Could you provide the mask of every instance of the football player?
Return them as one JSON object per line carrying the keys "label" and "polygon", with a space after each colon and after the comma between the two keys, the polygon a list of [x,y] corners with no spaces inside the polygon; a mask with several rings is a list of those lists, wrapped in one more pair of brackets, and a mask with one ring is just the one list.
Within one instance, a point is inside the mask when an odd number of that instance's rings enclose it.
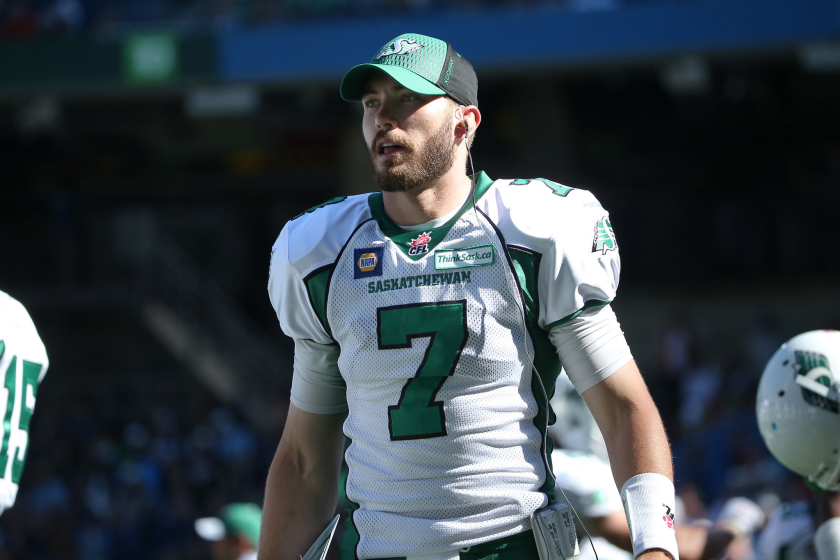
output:
{"label": "football player", "polygon": [[30,423],[34,409],[39,385],[48,370],[48,360],[45,348],[28,313],[22,304],[4,292],[0,291],[0,375],[2,375],[3,389],[0,393],[0,412],[2,416],[2,446],[0,450],[0,513],[14,505],[28,449]]}
{"label": "football player", "polygon": [[592,194],[544,179],[492,179],[483,172],[466,175],[470,144],[481,122],[475,73],[467,60],[443,40],[407,33],[387,43],[369,62],[346,73],[340,89],[343,99],[361,104],[362,128],[380,192],[333,199],[287,222],[273,248],[268,291],[283,331],[295,341],[294,375],[288,421],[268,476],[259,558],[298,560],[332,518],[345,436],[352,441],[344,454],[349,468],[345,490],[352,509],[341,543],[341,560],[387,558],[536,560],[539,556],[530,518],[553,515],[556,498],[550,459],[553,445],[545,430],[552,421],[549,399],[562,362],[603,432],[615,477],[630,521],[634,554],[644,560],[678,558],[673,526],[667,515],[675,501],[669,445],[662,424],[610,305],[616,293],[621,260],[609,215]]}
{"label": "football player", "polygon": [[198,535],[205,540],[212,542],[212,553],[214,560],[255,560],[262,512],[257,504],[243,503],[232,503],[221,509],[217,517],[198,518],[194,523],[194,527]]}
{"label": "football player", "polygon": [[[565,375],[560,375],[551,405],[557,416],[557,422],[548,430],[558,446],[551,454],[559,497],[566,497],[582,518],[578,536],[584,536],[583,525],[590,534],[592,545],[581,539],[579,560],[595,560],[595,551],[599,560],[632,560],[632,540],[619,493],[610,477],[610,468],[604,440],[593,417],[578,394]],[[716,559],[725,553],[732,559],[739,558],[734,550],[742,545],[736,540],[749,538],[763,525],[765,516],[760,507],[747,498],[735,497],[727,501],[713,526],[686,524],[679,517],[679,505],[673,513],[678,548],[682,560]]]}
{"label": "football player", "polygon": [[772,515],[768,527],[759,539],[758,551],[766,560],[774,560],[807,558],[814,552],[820,560],[837,560],[840,556],[840,437],[840,378],[837,373],[840,362],[840,332],[833,330],[818,330],[797,335],[782,346],[769,361],[762,375],[757,394],[757,415],[760,432],[771,453],[785,466],[806,478],[809,484],[820,492],[813,504],[801,503],[784,505]]}

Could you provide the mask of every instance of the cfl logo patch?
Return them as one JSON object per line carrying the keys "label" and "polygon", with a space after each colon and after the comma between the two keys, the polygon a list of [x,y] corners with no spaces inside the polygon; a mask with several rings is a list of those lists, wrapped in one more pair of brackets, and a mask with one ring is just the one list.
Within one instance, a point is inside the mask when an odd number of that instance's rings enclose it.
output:
{"label": "cfl logo patch", "polygon": [[366,278],[383,275],[382,264],[383,247],[374,247],[370,248],[354,249],[354,279]]}
{"label": "cfl logo patch", "polygon": [[409,242],[409,249],[408,251],[409,255],[414,256],[421,255],[427,253],[429,250],[428,246],[432,239],[431,236],[431,232],[422,232],[417,238],[413,239]]}

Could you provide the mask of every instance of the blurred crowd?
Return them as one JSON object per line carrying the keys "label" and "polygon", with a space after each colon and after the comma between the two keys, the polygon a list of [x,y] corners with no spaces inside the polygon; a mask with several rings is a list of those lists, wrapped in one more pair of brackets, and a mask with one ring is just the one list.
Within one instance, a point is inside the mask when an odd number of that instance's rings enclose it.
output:
{"label": "blurred crowd", "polygon": [[170,400],[122,402],[112,399],[64,400],[49,396],[48,374],[33,422],[33,437],[16,507],[3,513],[0,528],[0,558],[109,560],[114,559],[136,559],[185,560],[210,558],[210,544],[197,537],[193,524],[197,518],[215,514],[223,506],[234,501],[262,502],[264,480],[279,435],[260,434],[196,388]]}
{"label": "blurred crowd", "polygon": [[545,5],[554,4],[578,10],[611,9],[628,0],[2,0],[0,4],[0,37],[7,39],[74,35],[86,32],[108,34],[128,32],[150,28],[192,32],[213,31],[227,28],[306,18],[390,15],[397,13],[439,12],[455,9],[470,9],[517,5]]}
{"label": "blurred crowd", "polygon": [[701,323],[685,315],[675,314],[661,334],[658,343],[658,365],[645,377],[663,417],[673,448],[676,485],[685,502],[691,518],[704,518],[732,496],[749,496],[765,508],[767,514],[779,502],[806,498],[808,493],[800,478],[790,472],[771,456],[760,435],[756,419],[756,392],[764,367],[780,345],[798,333],[786,331],[772,315],[760,319],[741,340],[730,346],[722,344],[716,334]]}

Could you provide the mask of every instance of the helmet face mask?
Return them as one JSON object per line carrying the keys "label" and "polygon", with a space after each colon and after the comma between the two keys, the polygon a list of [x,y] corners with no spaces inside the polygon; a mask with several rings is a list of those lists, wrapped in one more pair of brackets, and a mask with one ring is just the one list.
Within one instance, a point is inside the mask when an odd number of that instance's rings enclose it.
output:
{"label": "helmet face mask", "polygon": [[825,330],[802,333],[784,344],[769,361],[763,372],[757,395],[756,410],[760,432],[771,453],[784,465],[826,490],[840,490],[840,400],[837,393],[840,388],[840,332]]}

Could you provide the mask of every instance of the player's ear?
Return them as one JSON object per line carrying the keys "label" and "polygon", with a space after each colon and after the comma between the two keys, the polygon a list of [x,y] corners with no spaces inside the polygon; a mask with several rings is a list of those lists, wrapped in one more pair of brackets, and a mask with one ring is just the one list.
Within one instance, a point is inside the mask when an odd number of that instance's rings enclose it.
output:
{"label": "player's ear", "polygon": [[472,105],[467,106],[459,105],[454,112],[454,116],[457,122],[456,128],[456,132],[462,139],[468,135],[472,136],[479,125],[481,121],[481,116],[480,112],[476,106]]}
{"label": "player's ear", "polygon": [[461,122],[461,126],[468,126],[471,133],[478,127],[481,121],[481,115],[479,109],[473,105],[467,106],[459,106],[456,111],[457,117]]}

